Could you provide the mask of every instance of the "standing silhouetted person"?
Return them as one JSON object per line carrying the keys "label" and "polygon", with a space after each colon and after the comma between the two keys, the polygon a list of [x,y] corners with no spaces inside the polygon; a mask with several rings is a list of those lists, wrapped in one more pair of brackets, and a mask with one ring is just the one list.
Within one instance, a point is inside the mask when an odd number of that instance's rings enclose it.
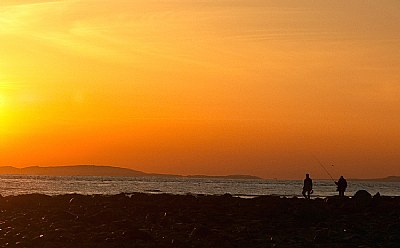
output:
{"label": "standing silhouetted person", "polygon": [[334,183],[337,185],[337,191],[339,192],[339,196],[344,196],[344,193],[347,187],[347,183],[346,178],[345,180],[343,176],[341,176],[337,182]]}
{"label": "standing silhouetted person", "polygon": [[310,199],[310,195],[312,192],[313,184],[312,180],[309,176],[309,174],[306,174],[306,178],[304,180],[304,184],[302,193],[303,195],[306,199]]}

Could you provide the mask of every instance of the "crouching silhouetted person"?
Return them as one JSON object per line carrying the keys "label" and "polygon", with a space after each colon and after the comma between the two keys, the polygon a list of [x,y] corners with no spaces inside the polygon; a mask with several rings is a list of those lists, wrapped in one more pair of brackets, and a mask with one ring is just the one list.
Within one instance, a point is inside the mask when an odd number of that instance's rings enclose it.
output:
{"label": "crouching silhouetted person", "polygon": [[337,191],[339,192],[339,196],[344,196],[344,193],[347,187],[347,182],[346,180],[342,175],[337,182],[334,183],[337,185]]}
{"label": "crouching silhouetted person", "polygon": [[306,174],[306,178],[304,180],[304,184],[302,193],[303,195],[306,199],[310,199],[310,196],[313,190],[312,191],[313,185],[312,179],[309,176],[309,174]]}

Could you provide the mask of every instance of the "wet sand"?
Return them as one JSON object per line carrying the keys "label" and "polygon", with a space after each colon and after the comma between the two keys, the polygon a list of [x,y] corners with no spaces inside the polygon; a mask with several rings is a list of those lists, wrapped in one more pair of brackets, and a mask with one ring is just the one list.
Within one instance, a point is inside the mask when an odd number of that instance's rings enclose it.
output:
{"label": "wet sand", "polygon": [[400,197],[375,197],[363,196],[351,199],[334,197],[323,199],[313,199],[309,201],[303,199],[266,196],[249,199],[236,198],[229,195],[217,196],[201,196],[133,193],[110,196],[99,195],[87,196],[73,194],[56,196],[36,195],[9,196],[0,198],[0,247],[156,247],[371,247],[400,247]]}

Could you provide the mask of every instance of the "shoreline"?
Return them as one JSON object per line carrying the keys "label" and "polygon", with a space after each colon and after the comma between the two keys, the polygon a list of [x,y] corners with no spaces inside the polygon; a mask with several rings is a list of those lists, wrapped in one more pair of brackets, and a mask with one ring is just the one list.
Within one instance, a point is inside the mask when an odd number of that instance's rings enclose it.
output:
{"label": "shoreline", "polygon": [[0,197],[0,247],[158,247],[351,247],[358,246],[371,247],[398,247],[400,243],[400,197],[374,196],[363,194],[349,198],[329,197],[325,199],[317,198],[309,200],[295,197],[262,196],[253,198],[244,198],[234,197],[228,194],[220,195],[183,195],[136,193],[127,193],[114,195],[85,195],[73,194],[49,196],[41,194],[34,194]]}

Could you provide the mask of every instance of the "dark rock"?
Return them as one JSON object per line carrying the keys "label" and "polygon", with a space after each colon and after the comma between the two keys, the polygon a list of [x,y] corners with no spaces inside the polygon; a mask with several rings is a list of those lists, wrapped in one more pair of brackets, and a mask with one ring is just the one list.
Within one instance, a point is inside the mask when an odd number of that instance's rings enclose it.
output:
{"label": "dark rock", "polygon": [[368,192],[365,190],[358,190],[352,198],[354,200],[357,207],[364,208],[368,206],[371,203],[372,199],[372,195]]}
{"label": "dark rock", "polygon": [[358,190],[353,197],[353,199],[371,199],[372,196],[371,195],[368,191],[364,190]]}
{"label": "dark rock", "polygon": [[378,192],[373,196],[374,200],[376,198],[380,198],[381,196],[379,192]]}

